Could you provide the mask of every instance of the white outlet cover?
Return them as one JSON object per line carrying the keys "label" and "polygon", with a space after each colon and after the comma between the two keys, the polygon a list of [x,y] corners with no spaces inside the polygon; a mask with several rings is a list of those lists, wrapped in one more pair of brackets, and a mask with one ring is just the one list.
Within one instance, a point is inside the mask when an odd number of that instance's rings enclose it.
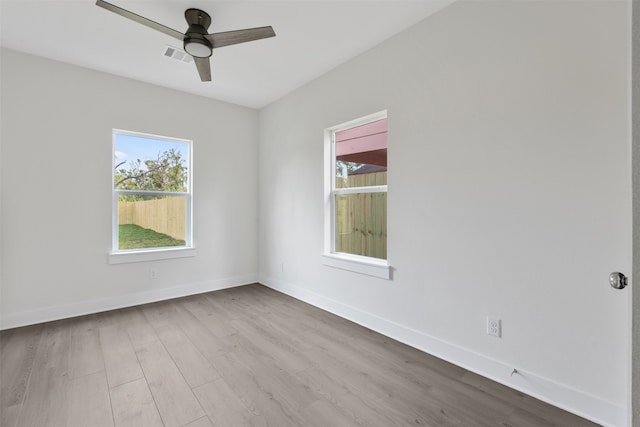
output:
{"label": "white outlet cover", "polygon": [[501,338],[501,320],[497,318],[489,316],[487,316],[486,328],[486,332],[488,335],[496,337]]}

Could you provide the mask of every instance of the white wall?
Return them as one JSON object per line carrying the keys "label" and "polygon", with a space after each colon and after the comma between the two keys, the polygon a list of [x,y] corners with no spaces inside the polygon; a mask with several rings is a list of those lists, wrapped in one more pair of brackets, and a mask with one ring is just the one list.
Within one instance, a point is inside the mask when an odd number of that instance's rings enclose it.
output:
{"label": "white wall", "polygon": [[[257,279],[257,111],[182,93],[4,49],[1,53],[1,85],[2,89],[1,172],[1,326],[8,327],[251,282]],[[193,140],[194,200],[193,221],[197,257],[108,266],[107,255],[111,247],[111,128],[117,128]],[[150,281],[149,269],[153,264],[160,277]]]}
{"label": "white wall", "polygon": [[[607,282],[610,271],[631,271],[631,212],[628,62],[628,2],[618,1],[552,2],[464,1],[455,4],[260,111],[260,240],[260,281],[570,410],[609,425],[626,425],[629,367],[629,293],[612,291]],[[383,109],[389,110],[389,137],[388,252],[394,280],[386,281],[320,265],[323,246],[323,129]],[[490,314],[503,320],[502,340],[485,335],[485,317]],[[514,367],[520,374],[509,376]]]}

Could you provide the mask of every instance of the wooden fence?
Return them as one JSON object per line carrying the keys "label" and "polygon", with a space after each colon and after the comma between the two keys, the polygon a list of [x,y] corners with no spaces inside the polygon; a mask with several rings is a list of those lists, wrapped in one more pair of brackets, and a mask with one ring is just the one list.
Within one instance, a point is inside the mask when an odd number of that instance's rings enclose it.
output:
{"label": "wooden fence", "polygon": [[186,198],[173,196],[150,200],[140,201],[124,201],[120,200],[118,204],[118,224],[133,224],[165,234],[179,240],[186,240]]}
{"label": "wooden fence", "polygon": [[[356,194],[342,195],[338,196],[336,202],[336,251],[384,259],[387,257],[387,193],[357,193]],[[349,177],[347,186],[352,187],[379,185],[386,185],[386,172],[370,173],[371,174],[354,175]]]}

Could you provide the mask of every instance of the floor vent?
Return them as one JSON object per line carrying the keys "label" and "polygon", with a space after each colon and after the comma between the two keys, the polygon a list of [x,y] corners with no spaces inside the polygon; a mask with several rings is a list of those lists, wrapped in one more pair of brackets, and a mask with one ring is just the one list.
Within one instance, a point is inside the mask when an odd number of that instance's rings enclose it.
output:
{"label": "floor vent", "polygon": [[193,62],[193,57],[185,52],[185,51],[179,48],[167,45],[164,49],[163,54],[165,57],[172,58],[178,60],[182,62],[189,63]]}

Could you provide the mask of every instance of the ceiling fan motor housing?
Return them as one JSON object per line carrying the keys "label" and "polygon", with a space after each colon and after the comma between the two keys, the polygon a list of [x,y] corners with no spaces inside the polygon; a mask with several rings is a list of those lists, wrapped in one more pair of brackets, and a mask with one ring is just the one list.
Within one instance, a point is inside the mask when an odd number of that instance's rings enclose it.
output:
{"label": "ceiling fan motor housing", "polygon": [[185,34],[184,43],[184,48],[186,52],[195,57],[206,58],[210,57],[212,53],[212,47],[210,42],[204,37],[208,35],[207,30],[211,23],[211,18],[207,13],[201,10],[192,8],[185,11],[185,18],[189,26],[189,27]]}

